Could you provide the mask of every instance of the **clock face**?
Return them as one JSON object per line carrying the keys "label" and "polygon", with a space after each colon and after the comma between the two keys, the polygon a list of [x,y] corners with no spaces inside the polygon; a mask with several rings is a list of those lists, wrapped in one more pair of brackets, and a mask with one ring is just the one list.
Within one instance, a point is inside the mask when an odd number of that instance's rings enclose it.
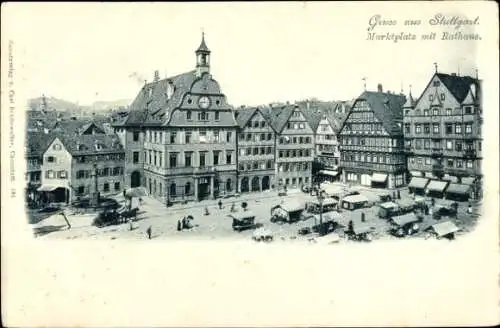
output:
{"label": "clock face", "polygon": [[210,105],[210,101],[208,97],[204,96],[200,98],[198,103],[200,108],[207,109]]}

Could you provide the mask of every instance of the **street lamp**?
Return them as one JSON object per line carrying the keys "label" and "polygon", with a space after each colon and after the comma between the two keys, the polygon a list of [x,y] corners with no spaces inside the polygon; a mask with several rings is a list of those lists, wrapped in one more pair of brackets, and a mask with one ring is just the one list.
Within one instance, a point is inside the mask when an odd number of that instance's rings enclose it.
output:
{"label": "street lamp", "polygon": [[319,203],[320,207],[320,216],[319,231],[319,235],[322,236],[324,235],[323,218],[323,202],[325,198],[323,190],[322,192],[318,191],[317,195],[317,199]]}

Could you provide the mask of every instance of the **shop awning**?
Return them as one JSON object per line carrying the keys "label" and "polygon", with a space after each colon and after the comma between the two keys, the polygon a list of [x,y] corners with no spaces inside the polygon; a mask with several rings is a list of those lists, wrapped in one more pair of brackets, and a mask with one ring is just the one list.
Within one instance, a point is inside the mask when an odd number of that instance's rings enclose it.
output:
{"label": "shop awning", "polygon": [[409,187],[415,188],[424,189],[427,184],[429,180],[429,179],[421,177],[413,177],[410,182]]}
{"label": "shop awning", "polygon": [[449,221],[444,221],[446,222],[439,223],[432,226],[432,228],[436,233],[439,236],[444,236],[458,231],[459,229],[453,222]]}
{"label": "shop awning", "polygon": [[445,180],[455,183],[459,180],[457,179],[459,178],[445,174],[443,178],[441,179]]}
{"label": "shop awning", "polygon": [[377,173],[373,173],[372,176],[371,181],[374,182],[382,183],[386,182],[387,178],[387,174]]}
{"label": "shop awning", "polygon": [[426,189],[430,191],[444,192],[443,191],[449,182],[445,181],[431,180],[428,185]]}
{"label": "shop awning", "polygon": [[410,171],[410,174],[413,176],[417,177],[421,177],[422,175],[420,171]]}
{"label": "shop awning", "polygon": [[317,173],[321,175],[326,175],[336,177],[339,173],[338,171],[330,170],[321,170]]}
{"label": "shop awning", "polygon": [[464,195],[468,195],[470,191],[471,186],[469,185],[464,184],[450,183],[447,189],[446,190],[447,193],[459,194]]}
{"label": "shop awning", "polygon": [[466,177],[462,178],[462,184],[471,185],[474,183],[474,179],[476,178],[473,177]]}
{"label": "shop awning", "polygon": [[395,224],[399,226],[403,226],[410,223],[418,222],[419,219],[417,217],[414,213],[409,213],[404,215],[392,217],[391,219]]}
{"label": "shop awning", "polygon": [[45,184],[41,186],[36,190],[39,191],[44,191],[48,192],[53,191],[58,188],[67,188],[67,186],[59,185],[55,185]]}

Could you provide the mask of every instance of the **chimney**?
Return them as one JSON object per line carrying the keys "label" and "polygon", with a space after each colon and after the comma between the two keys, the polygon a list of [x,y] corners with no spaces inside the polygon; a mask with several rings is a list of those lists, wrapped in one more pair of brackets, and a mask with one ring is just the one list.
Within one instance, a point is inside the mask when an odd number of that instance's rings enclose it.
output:
{"label": "chimney", "polygon": [[159,70],[155,70],[154,73],[154,78],[153,80],[154,82],[158,82],[160,79]]}
{"label": "chimney", "polygon": [[383,92],[383,88],[381,83],[380,82],[377,86],[377,90],[380,94],[381,93]]}
{"label": "chimney", "polygon": [[308,99],[306,102],[306,107],[308,111],[310,108],[310,103]]}

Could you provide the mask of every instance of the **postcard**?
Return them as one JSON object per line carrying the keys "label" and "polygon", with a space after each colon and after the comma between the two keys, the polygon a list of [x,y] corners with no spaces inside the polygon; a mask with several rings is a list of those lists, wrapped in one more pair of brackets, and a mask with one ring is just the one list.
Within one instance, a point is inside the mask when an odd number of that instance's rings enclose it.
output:
{"label": "postcard", "polygon": [[186,327],[191,326],[445,326],[490,325],[499,323],[498,120],[498,6],[492,2],[299,2],[45,3],[4,3],[2,7],[2,171],[2,318],[6,326]]}

